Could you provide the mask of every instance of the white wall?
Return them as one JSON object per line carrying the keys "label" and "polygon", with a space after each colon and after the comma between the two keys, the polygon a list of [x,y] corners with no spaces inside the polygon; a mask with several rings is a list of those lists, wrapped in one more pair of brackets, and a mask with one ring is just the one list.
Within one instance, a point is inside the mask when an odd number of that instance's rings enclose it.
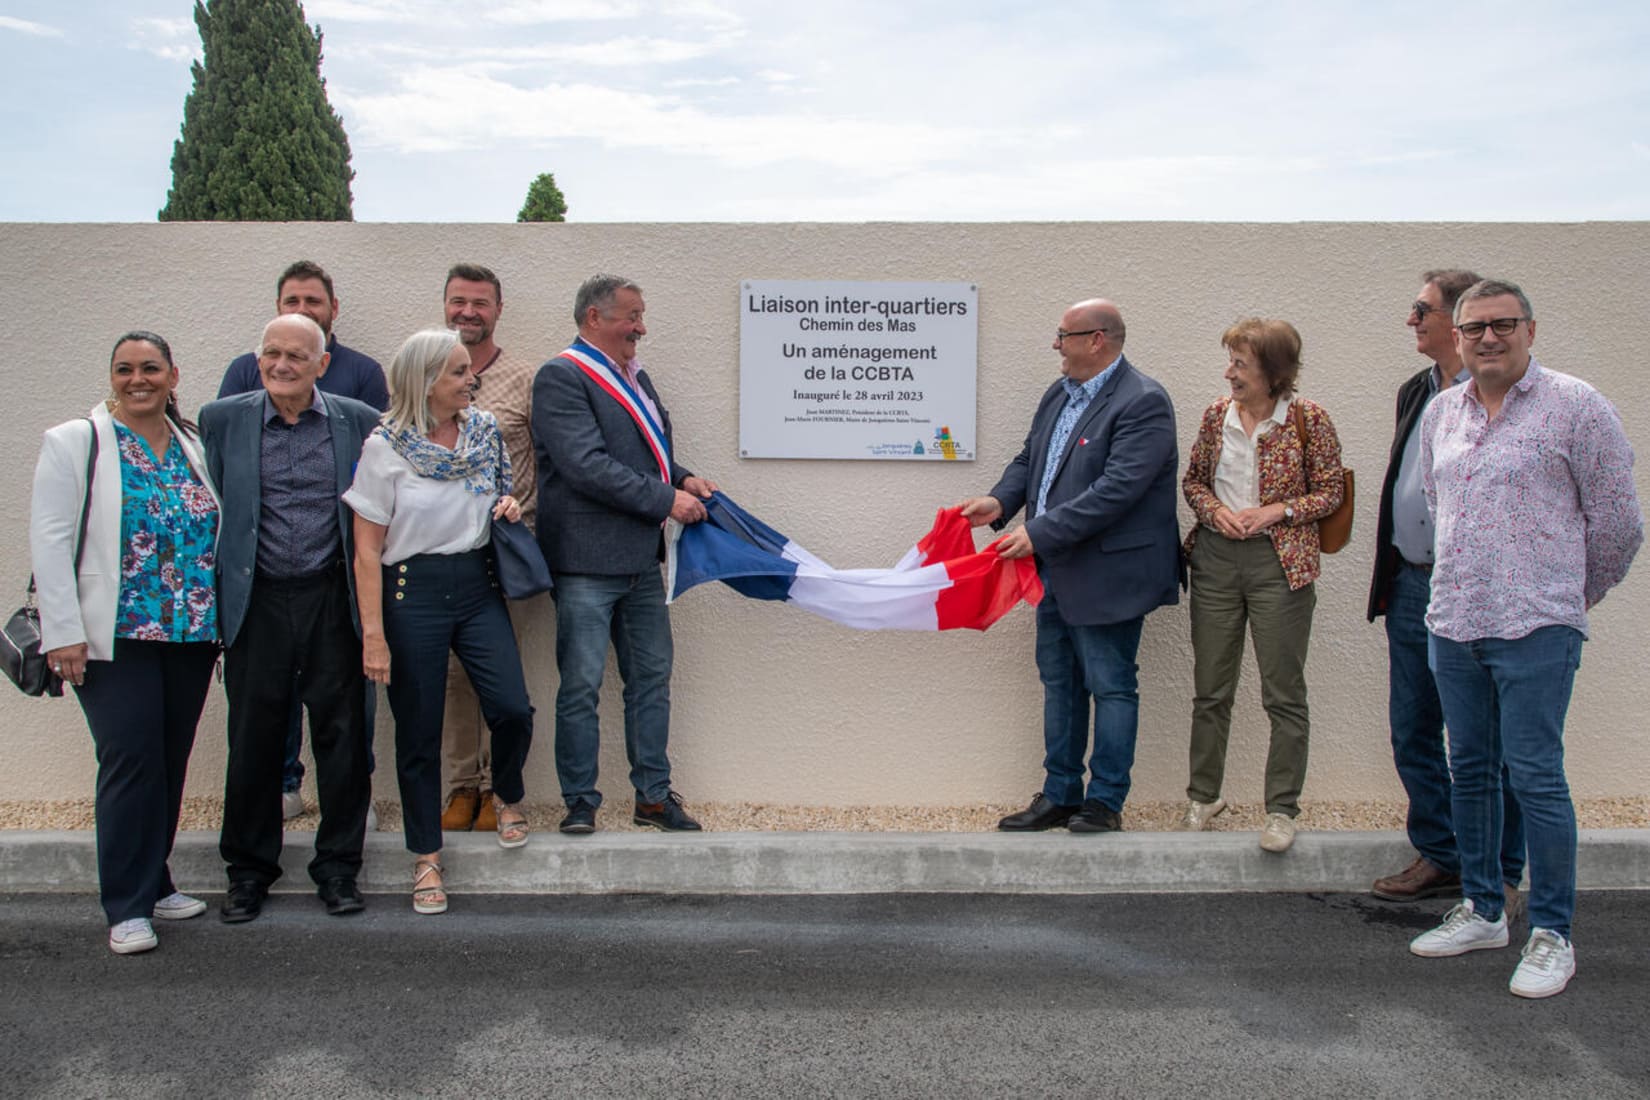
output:
{"label": "white wall", "polygon": [[[1521,283],[1534,301],[1542,362],[1589,379],[1615,402],[1640,453],[1650,450],[1650,394],[1637,378],[1650,299],[1650,225],[1634,224],[1074,224],[666,225],[0,225],[5,285],[0,293],[14,421],[4,440],[2,591],[20,601],[27,576],[27,501],[41,430],[84,412],[105,393],[111,341],[129,327],[153,328],[173,343],[188,413],[214,395],[225,364],[250,346],[273,311],[275,275],[292,259],[312,258],[333,273],[341,301],[340,339],[385,361],[412,330],[438,321],[445,268],[462,259],[492,266],[505,284],[500,343],[545,358],[569,342],[573,291],[595,270],[624,273],[645,287],[650,331],[643,356],[673,414],[681,459],[802,544],[838,566],[890,565],[927,527],[935,508],[987,489],[1021,445],[1036,399],[1058,370],[1050,336],[1067,304],[1098,293],[1118,301],[1127,322],[1130,361],[1165,384],[1176,403],[1183,465],[1201,410],[1224,390],[1219,332],[1240,315],[1288,318],[1305,337],[1302,391],[1329,409],[1360,482],[1354,545],[1324,563],[1309,669],[1314,732],[1306,799],[1401,799],[1387,744],[1384,631],[1364,621],[1375,514],[1399,383],[1421,365],[1403,320],[1425,268],[1461,265]],[[1041,784],[1040,691],[1032,660],[1033,616],[1023,608],[985,635],[860,634],[714,586],[694,590],[673,608],[677,654],[672,747],[677,784],[691,799],[835,805],[1019,802]],[[971,464],[742,460],[738,456],[738,285],[742,278],[964,280],[979,285],[978,461]],[[1568,722],[1568,772],[1578,798],[1640,794],[1650,783],[1640,700],[1650,606],[1646,563],[1596,611]],[[1151,615],[1140,652],[1142,708],[1134,798],[1157,801],[1183,797],[1191,688],[1185,604]],[[92,791],[93,748],[73,699],[37,701],[0,693],[0,799],[81,797]],[[555,676],[547,597],[524,658],[540,721],[528,772],[529,799],[555,801],[552,749]],[[1227,795],[1258,801],[1266,734],[1251,664],[1236,706]],[[215,686],[200,728],[188,792],[222,791],[224,704]],[[603,787],[611,798],[627,798],[615,683],[604,711]],[[389,713],[381,707],[377,796],[394,796]]]}

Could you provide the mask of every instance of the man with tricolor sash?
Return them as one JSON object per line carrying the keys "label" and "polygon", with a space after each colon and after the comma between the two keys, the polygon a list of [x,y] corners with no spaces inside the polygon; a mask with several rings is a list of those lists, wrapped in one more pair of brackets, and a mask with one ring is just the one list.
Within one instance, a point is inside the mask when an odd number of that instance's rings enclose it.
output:
{"label": "man with tricolor sash", "polygon": [[596,787],[599,749],[598,703],[609,641],[624,681],[625,741],[635,799],[634,822],[670,831],[700,830],[671,786],[668,741],[673,648],[660,563],[666,518],[690,525],[706,518],[704,502],[718,487],[675,461],[670,418],[649,376],[636,361],[636,344],[646,333],[641,287],[614,275],[595,275],[580,285],[573,310],[579,334],[573,345],[540,368],[533,385],[532,423],[539,490],[537,537],[553,576],[560,682],[556,705],[556,769],[567,812],[559,830],[573,835],[591,834],[602,795]]}

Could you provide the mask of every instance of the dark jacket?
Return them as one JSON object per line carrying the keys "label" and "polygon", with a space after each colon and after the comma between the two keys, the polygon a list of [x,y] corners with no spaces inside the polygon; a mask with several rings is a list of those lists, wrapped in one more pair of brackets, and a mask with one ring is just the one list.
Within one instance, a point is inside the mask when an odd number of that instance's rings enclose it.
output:
{"label": "dark jacket", "polygon": [[1177,436],[1172,404],[1165,390],[1124,359],[1082,414],[1069,436],[1047,496],[1047,511],[1032,515],[1056,422],[1068,398],[1063,385],[1057,381],[1042,396],[1023,448],[990,492],[1003,506],[1003,516],[993,525],[999,529],[1024,506],[1029,514],[1026,523],[1044,580],[1054,594],[1063,620],[1076,625],[1108,625],[1139,617],[1157,607],[1178,602],[1181,567],[1177,519]]}
{"label": "dark jacket", "polygon": [[1401,557],[1392,542],[1393,520],[1393,493],[1410,433],[1417,427],[1428,400],[1429,377],[1433,368],[1428,366],[1409,379],[1399,388],[1396,405],[1396,429],[1381,493],[1377,524],[1377,544],[1367,612],[1369,622],[1386,612],[1393,576],[1401,565]]}
{"label": "dark jacket", "polygon": [[[343,345],[331,336],[326,347],[330,357],[327,372],[315,383],[324,393],[341,395],[363,402],[381,411],[387,408],[389,401],[385,376],[379,363],[370,357]],[[229,365],[221,382],[217,397],[222,398],[263,389],[257,355],[249,352],[238,357]]]}

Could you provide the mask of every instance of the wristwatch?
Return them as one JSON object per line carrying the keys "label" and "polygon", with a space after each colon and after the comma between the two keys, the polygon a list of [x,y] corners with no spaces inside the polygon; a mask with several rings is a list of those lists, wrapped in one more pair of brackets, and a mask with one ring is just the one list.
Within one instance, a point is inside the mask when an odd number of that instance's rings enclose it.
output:
{"label": "wristwatch", "polygon": [[1295,519],[1295,512],[1291,504],[1285,503],[1284,508],[1284,519],[1286,523],[1294,524]]}

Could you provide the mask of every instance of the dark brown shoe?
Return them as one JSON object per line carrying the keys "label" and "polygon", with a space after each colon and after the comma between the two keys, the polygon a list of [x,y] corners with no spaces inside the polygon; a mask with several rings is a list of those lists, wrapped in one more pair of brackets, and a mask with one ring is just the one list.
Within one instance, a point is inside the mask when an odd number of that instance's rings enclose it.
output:
{"label": "dark brown shoe", "polygon": [[443,831],[471,831],[480,805],[480,791],[475,788],[456,788],[450,795],[441,817],[441,827]]}
{"label": "dark brown shoe", "polygon": [[1446,872],[1423,857],[1418,857],[1401,872],[1376,880],[1371,890],[1375,897],[1392,902],[1408,902],[1439,896],[1459,897],[1461,885],[1459,875]]}

